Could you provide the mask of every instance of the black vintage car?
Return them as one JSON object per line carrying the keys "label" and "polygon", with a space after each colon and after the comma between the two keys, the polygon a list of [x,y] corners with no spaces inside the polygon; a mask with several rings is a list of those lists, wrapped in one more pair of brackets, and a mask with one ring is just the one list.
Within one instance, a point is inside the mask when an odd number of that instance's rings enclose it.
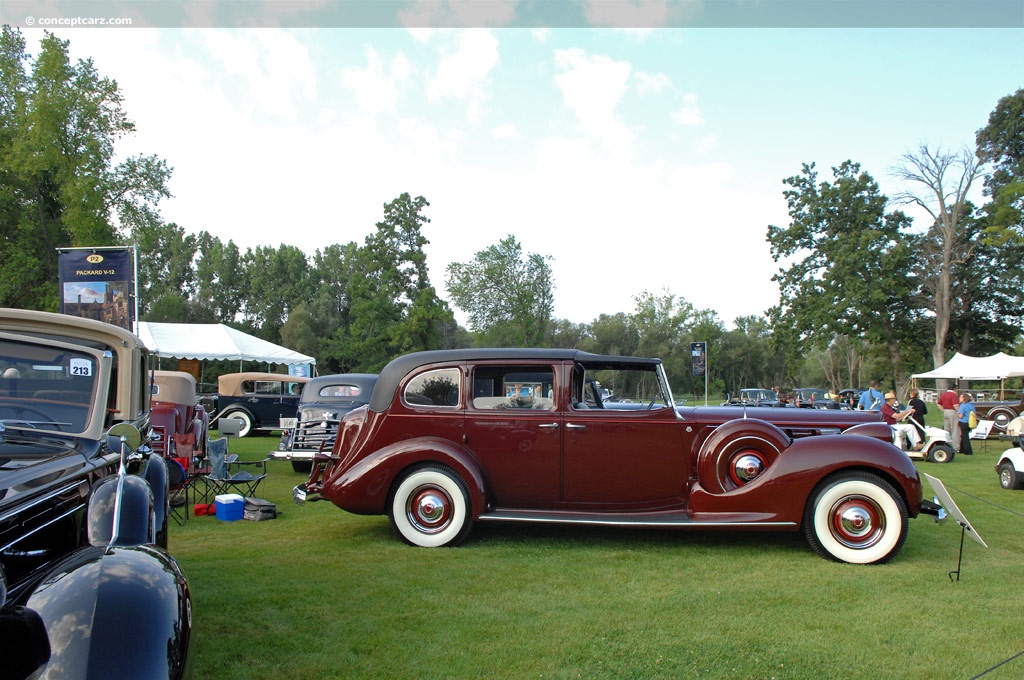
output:
{"label": "black vintage car", "polygon": [[244,372],[221,375],[218,379],[218,391],[215,396],[211,395],[201,398],[204,408],[215,413],[211,417],[211,427],[218,428],[218,421],[225,419],[239,420],[238,437],[244,437],[256,431],[270,431],[282,429],[281,419],[290,419],[295,417],[303,384],[310,378],[271,373]]}
{"label": "black vintage car", "polygon": [[303,385],[294,426],[283,431],[278,450],[270,454],[271,458],[289,460],[296,472],[310,472],[313,456],[320,452],[331,452],[337,435],[339,422],[344,414],[368,402],[377,378],[377,374],[339,374],[313,378]]}
{"label": "black vintage car", "polygon": [[188,581],[167,548],[168,478],[164,460],[148,448],[150,395],[148,353],[137,336],[99,321],[33,311],[0,309],[0,666],[3,678],[179,678],[188,675],[192,607]]}

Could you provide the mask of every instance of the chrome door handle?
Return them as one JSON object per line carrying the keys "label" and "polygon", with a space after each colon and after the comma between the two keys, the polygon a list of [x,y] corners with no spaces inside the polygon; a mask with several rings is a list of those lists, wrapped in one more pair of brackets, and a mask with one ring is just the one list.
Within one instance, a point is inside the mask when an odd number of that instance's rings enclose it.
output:
{"label": "chrome door handle", "polygon": [[557,423],[542,424],[538,426],[539,428],[544,429],[554,429],[559,427],[558,423],[556,422]]}
{"label": "chrome door handle", "polygon": [[566,428],[571,429],[580,430],[587,429],[587,426],[578,424],[569,423]]}

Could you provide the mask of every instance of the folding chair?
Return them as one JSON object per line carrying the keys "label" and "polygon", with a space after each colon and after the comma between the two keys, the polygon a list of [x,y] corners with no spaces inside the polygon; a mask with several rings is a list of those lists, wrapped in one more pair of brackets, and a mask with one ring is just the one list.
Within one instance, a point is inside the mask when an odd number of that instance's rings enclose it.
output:
{"label": "folding chair", "polygon": [[168,457],[164,459],[167,468],[170,516],[174,519],[179,526],[184,526],[188,517],[188,503],[190,480],[187,470],[189,459]]}
{"label": "folding chair", "polygon": [[[212,497],[220,494],[237,493],[245,497],[254,497],[267,472],[266,459],[258,461],[240,461],[236,454],[228,454],[226,437],[208,441],[207,456],[210,462],[210,474],[201,477],[205,485],[203,501],[209,503]],[[255,475],[248,471],[240,469],[234,473],[230,473],[231,466],[239,467],[250,465],[263,469],[262,474]]]}

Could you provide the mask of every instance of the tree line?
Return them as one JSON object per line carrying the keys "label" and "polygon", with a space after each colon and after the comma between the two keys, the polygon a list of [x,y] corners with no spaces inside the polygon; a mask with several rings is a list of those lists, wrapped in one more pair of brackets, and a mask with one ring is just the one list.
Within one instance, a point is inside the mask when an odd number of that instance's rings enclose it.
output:
{"label": "tree line", "polygon": [[[862,386],[872,379],[899,386],[909,374],[942,364],[955,350],[972,354],[1024,353],[1021,331],[1024,297],[1024,89],[1002,98],[977,136],[977,149],[951,153],[922,146],[902,158],[897,173],[909,190],[892,198],[882,195],[874,178],[851,159],[823,178],[812,162],[783,182],[790,224],[767,227],[766,236],[779,269],[780,302],[763,316],[739,317],[728,328],[712,309],[697,309],[672,291],[641,291],[630,313],[604,314],[585,324],[552,317],[556,264],[550,256],[526,252],[512,234],[444,272],[447,299],[469,319],[465,329],[429,280],[425,250],[428,200],[404,192],[383,206],[382,217],[362,243],[328,244],[309,255],[292,246],[247,248],[161,219],[157,204],[167,196],[171,168],[158,156],[136,156],[114,164],[116,140],[135,132],[115,82],[99,74],[90,60],[70,61],[67,42],[46,34],[34,59],[18,30],[5,25],[0,36],[0,252],[5,276],[0,277],[0,306],[58,310],[57,248],[137,244],[139,255],[139,307],[141,320],[200,323],[220,322],[316,357],[320,373],[377,371],[392,357],[415,350],[489,345],[575,347],[598,353],[661,356],[679,396],[702,397],[706,380],[691,371],[690,341],[708,342],[708,392],[715,394],[752,386]],[[932,217],[927,229],[915,229],[902,205],[915,205]],[[986,203],[975,207],[968,198],[971,187],[981,182]]]}

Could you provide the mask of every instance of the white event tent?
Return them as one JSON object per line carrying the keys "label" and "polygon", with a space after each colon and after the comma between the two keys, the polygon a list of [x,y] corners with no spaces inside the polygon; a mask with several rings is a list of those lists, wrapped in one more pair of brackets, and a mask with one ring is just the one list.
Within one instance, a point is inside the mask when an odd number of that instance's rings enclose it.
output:
{"label": "white event tent", "polygon": [[223,324],[196,324],[139,322],[137,333],[152,353],[162,358],[206,360],[219,359],[244,361],[254,361],[285,365],[315,364],[315,358],[297,352],[234,329]]}
{"label": "white event tent", "polygon": [[957,353],[945,364],[931,371],[911,375],[912,379],[953,379],[959,381],[985,380],[1000,381],[1000,399],[1005,398],[1005,389],[1003,383],[1007,378],[1024,377],[1024,357],[1015,357],[1001,352],[987,357],[974,357]]}
{"label": "white event tent", "polygon": [[977,380],[1001,380],[1014,377],[1024,377],[1024,357],[1015,357],[1001,352],[987,357],[974,357],[957,353],[945,364],[929,372],[914,374],[911,378],[938,379]]}

